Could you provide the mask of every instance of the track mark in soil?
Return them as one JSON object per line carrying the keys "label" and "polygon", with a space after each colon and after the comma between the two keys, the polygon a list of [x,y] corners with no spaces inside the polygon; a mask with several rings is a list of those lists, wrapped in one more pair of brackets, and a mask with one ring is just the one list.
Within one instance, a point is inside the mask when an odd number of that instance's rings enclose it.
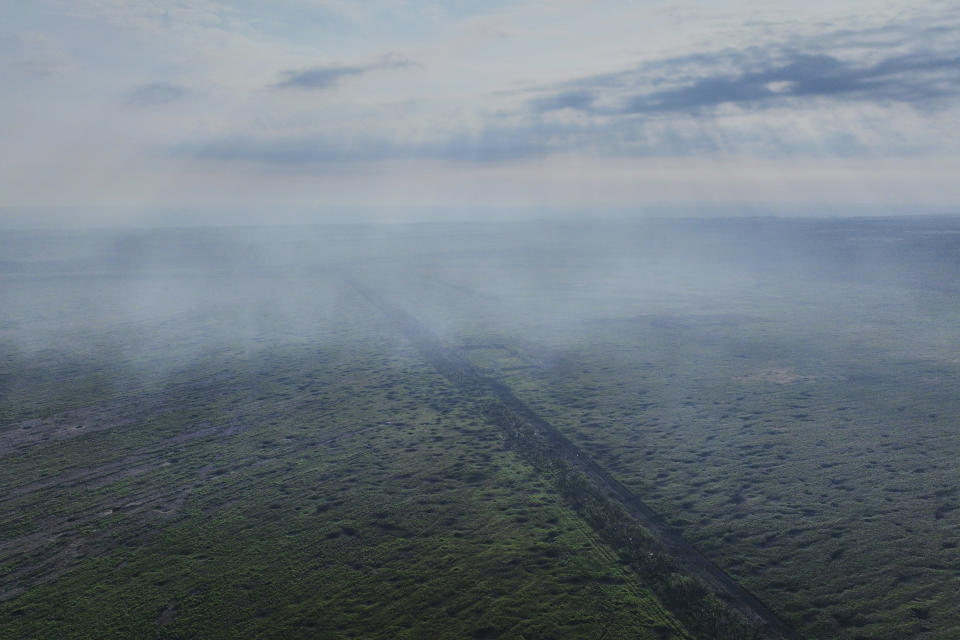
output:
{"label": "track mark in soil", "polygon": [[389,303],[374,290],[346,276],[346,281],[387,317],[441,375],[460,389],[468,397],[481,398],[493,396],[499,403],[527,421],[549,442],[553,455],[581,471],[602,487],[654,536],[666,551],[670,554],[690,573],[707,583],[723,601],[763,629],[771,637],[795,640],[799,637],[774,613],[755,596],[734,580],[688,542],[658,514],[545,420],[526,405],[505,384],[482,375],[475,367],[452,350],[444,347],[438,338],[405,311]]}

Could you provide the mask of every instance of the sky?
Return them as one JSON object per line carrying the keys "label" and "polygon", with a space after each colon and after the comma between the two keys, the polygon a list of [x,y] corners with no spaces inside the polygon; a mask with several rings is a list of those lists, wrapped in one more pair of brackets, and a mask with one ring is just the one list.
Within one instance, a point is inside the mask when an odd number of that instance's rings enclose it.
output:
{"label": "sky", "polygon": [[960,2],[821,1],[585,2],[571,0],[458,2],[387,0],[32,0],[8,5],[0,29],[0,216],[18,224],[132,224],[140,222],[248,223],[341,221],[366,217],[405,220],[615,212],[641,216],[673,211],[807,212],[811,214],[960,212]]}

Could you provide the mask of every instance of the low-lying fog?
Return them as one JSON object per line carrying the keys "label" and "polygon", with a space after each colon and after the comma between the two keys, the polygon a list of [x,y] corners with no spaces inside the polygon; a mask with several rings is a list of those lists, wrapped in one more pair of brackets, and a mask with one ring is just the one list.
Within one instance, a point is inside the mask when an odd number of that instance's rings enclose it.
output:
{"label": "low-lying fog", "polygon": [[113,347],[126,352],[160,342],[170,358],[196,356],[203,346],[317,339],[316,314],[335,315],[340,299],[328,299],[331,284],[349,275],[381,290],[443,336],[454,339],[463,323],[474,327],[481,317],[499,330],[574,339],[587,322],[656,314],[678,318],[708,314],[759,314],[786,321],[830,322],[829,330],[848,331],[852,341],[859,325],[881,321],[891,328],[890,338],[912,344],[930,328],[933,344],[944,345],[960,281],[960,218],[823,220],[757,219],[658,221],[632,224],[540,223],[394,225],[57,232],[7,232],[0,237],[0,337],[6,357],[27,356],[39,349],[85,352],[94,336],[100,350],[137,327],[135,342]]}
{"label": "low-lying fog", "polygon": [[353,313],[378,314],[348,283],[361,282],[416,317],[449,345],[458,347],[485,334],[528,342],[545,353],[560,354],[599,334],[608,344],[640,324],[660,331],[626,340],[650,345],[671,330],[671,345],[722,340],[714,333],[719,321],[727,327],[718,367],[759,352],[774,370],[819,370],[821,375],[862,375],[887,357],[954,367],[960,360],[960,326],[956,322],[960,282],[960,218],[829,220],[740,219],[659,221],[631,224],[522,223],[510,224],[435,224],[58,232],[8,232],[0,237],[0,388],[9,401],[28,388],[58,388],[67,377],[96,376],[121,386],[156,381],[210,357],[250,354],[281,345],[324,344],[332,321],[352,322]]}

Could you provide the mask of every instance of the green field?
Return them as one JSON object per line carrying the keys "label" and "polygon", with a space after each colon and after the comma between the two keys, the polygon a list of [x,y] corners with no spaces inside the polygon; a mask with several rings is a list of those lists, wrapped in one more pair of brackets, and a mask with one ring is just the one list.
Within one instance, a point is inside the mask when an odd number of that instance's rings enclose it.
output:
{"label": "green field", "polygon": [[[109,354],[86,353],[76,362],[67,352],[45,348],[30,354],[7,353],[3,461],[2,636],[11,638],[196,637],[585,637],[689,637],[681,625],[534,468],[505,447],[498,430],[486,422],[473,401],[448,384],[357,294],[334,279],[303,278],[289,302],[309,294],[324,303],[313,310],[310,335],[255,336],[235,349],[214,348],[178,367],[159,343],[142,353],[135,332],[164,335],[164,323],[112,328]],[[178,317],[169,339],[180,350],[203,334],[207,309],[191,318]],[[157,377],[142,369],[152,359],[169,369]],[[222,323],[243,309],[220,309]],[[277,325],[268,318],[264,333]]]}
{"label": "green field", "polygon": [[[208,637],[345,638],[709,638],[703,610],[747,633],[747,625],[701,588],[655,539],[625,520],[623,504],[594,483],[583,500],[568,489],[578,470],[525,422],[512,437],[492,385],[502,385],[526,408],[557,430],[806,639],[949,639],[960,635],[960,500],[956,480],[960,443],[960,296],[956,295],[955,219],[915,222],[716,222],[694,231],[681,224],[608,230],[425,226],[394,230],[322,229],[232,251],[233,235],[207,252],[218,231],[198,243],[205,256],[160,251],[182,245],[176,232],[142,244],[149,259],[120,264],[102,257],[112,244],[94,239],[64,263],[22,249],[3,265],[0,320],[0,638]],[[649,546],[631,547],[617,527]],[[824,228],[843,246],[823,246]]]}

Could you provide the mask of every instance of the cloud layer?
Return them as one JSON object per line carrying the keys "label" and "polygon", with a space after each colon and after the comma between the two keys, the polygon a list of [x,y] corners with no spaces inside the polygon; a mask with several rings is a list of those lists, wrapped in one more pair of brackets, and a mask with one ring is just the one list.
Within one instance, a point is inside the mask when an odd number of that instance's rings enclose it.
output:
{"label": "cloud layer", "polygon": [[329,89],[339,84],[342,80],[380,70],[402,69],[414,65],[409,61],[393,57],[384,57],[381,61],[370,64],[355,66],[327,66],[321,65],[299,70],[287,70],[282,73],[284,79],[272,86],[279,89],[292,89],[315,90]]}
{"label": "cloud layer", "polygon": [[[630,85],[635,79],[656,86],[670,82],[670,72],[688,59],[663,61],[618,74],[589,77],[565,83],[562,90],[537,97],[530,104],[539,112],[567,109],[606,115],[645,113],[649,114],[698,112],[723,105],[738,105],[748,107],[782,106],[791,101],[823,98],[869,102],[900,102],[922,107],[936,106],[940,101],[960,97],[960,56],[938,52],[924,51],[895,55],[867,65],[846,61],[828,53],[813,53],[774,50],[754,52],[748,57],[741,52],[722,52],[698,58],[701,68],[697,76],[664,89],[637,91]],[[730,74],[725,69],[739,64],[745,66]],[[754,70],[756,57],[767,65]]]}
{"label": "cloud layer", "polygon": [[[863,166],[902,166],[896,198],[934,197],[949,202],[949,188],[930,195],[930,181],[917,167],[960,167],[960,59],[955,44],[960,34],[960,4],[935,0],[884,4],[856,0],[830,8],[785,0],[746,10],[732,0],[696,7],[669,3],[553,3],[534,0],[458,5],[373,0],[369,3],[304,0],[266,4],[217,0],[148,1],[52,0],[17,5],[0,30],[0,78],[8,88],[0,115],[8,130],[0,156],[0,204],[230,202],[252,192],[265,201],[393,201],[433,191],[457,200],[498,191],[488,177],[501,175],[503,195],[528,204],[558,198],[557,182],[580,185],[570,196],[591,204],[616,192],[643,204],[646,192],[729,198],[804,198],[817,189],[771,191],[758,166],[814,167],[829,160],[834,168],[821,190],[870,201],[881,196],[864,188]],[[648,181],[658,160],[677,168],[662,190]],[[684,162],[699,168],[683,175]],[[745,182],[729,180],[739,170]]]}

